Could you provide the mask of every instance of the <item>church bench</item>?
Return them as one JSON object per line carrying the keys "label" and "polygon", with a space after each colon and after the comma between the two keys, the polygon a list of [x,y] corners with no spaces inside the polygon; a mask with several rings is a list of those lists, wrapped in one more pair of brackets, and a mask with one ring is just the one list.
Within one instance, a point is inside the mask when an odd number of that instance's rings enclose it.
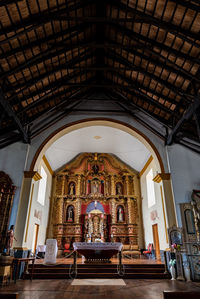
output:
{"label": "church bench", "polygon": [[7,299],[5,298],[10,299],[17,299],[20,297],[18,295],[20,294],[16,292],[14,293],[13,293],[9,292],[11,293],[7,292],[8,293],[4,292],[0,292],[0,299]]}
{"label": "church bench", "polygon": [[187,298],[195,299],[199,299],[200,297],[200,292],[191,291],[187,291],[185,290],[183,291],[164,291],[163,294],[163,298],[166,299],[189,299]]}

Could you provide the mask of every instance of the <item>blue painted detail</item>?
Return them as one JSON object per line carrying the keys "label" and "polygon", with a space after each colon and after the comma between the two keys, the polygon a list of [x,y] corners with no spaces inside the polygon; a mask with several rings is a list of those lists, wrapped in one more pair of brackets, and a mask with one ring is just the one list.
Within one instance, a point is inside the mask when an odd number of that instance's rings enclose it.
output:
{"label": "blue painted detail", "polygon": [[97,201],[96,208],[95,205],[95,201],[94,201],[90,203],[87,207],[86,213],[89,213],[93,210],[97,209],[101,211],[103,213],[104,213],[104,209],[102,205],[102,204]]}

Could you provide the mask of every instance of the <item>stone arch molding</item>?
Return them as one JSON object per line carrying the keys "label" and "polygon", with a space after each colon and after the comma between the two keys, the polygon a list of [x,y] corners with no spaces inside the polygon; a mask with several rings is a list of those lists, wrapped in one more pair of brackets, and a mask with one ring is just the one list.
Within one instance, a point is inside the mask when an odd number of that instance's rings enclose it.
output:
{"label": "stone arch molding", "polygon": [[150,152],[156,164],[157,170],[158,172],[165,173],[164,166],[162,159],[156,147],[147,136],[137,129],[131,126],[126,123],[114,120],[108,119],[86,119],[88,120],[83,120],[71,123],[63,126],[49,135],[42,143],[37,150],[30,166],[30,171],[37,171],[40,162],[43,156],[49,147],[57,140],[63,136],[73,131],[77,130],[81,128],[93,126],[106,126],[118,129],[123,131],[131,135],[136,138],[143,143]]}

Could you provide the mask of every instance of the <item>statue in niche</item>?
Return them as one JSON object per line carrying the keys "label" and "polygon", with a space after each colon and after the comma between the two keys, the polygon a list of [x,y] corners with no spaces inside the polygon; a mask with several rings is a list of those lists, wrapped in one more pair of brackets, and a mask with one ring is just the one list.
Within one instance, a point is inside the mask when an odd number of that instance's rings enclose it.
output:
{"label": "statue in niche", "polygon": [[117,221],[119,222],[123,222],[124,220],[124,211],[122,206],[118,206],[117,213]]}
{"label": "statue in niche", "polygon": [[192,199],[191,203],[193,211],[194,217],[195,226],[197,237],[197,241],[200,242],[200,190],[193,190],[192,195]]}
{"label": "statue in niche", "polygon": [[75,185],[72,181],[72,183],[70,183],[69,188],[69,194],[71,195],[75,195]]}
{"label": "statue in niche", "polygon": [[94,174],[98,174],[99,170],[99,166],[96,164],[95,163],[92,167]]}
{"label": "statue in niche", "polygon": [[94,194],[99,192],[99,181],[95,180],[92,182],[92,193]]}
{"label": "statue in niche", "polygon": [[118,195],[122,195],[122,185],[119,183],[117,183],[116,186],[116,194]]}
{"label": "statue in niche", "polygon": [[67,212],[67,222],[74,222],[74,208],[72,205],[68,207]]}

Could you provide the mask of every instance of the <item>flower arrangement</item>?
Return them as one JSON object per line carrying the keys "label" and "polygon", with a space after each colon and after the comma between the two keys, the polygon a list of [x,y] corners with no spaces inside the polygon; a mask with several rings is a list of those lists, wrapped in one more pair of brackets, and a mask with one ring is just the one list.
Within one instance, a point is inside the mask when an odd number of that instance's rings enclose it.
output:
{"label": "flower arrangement", "polygon": [[181,250],[181,245],[179,244],[173,243],[171,246],[174,251],[176,251],[177,249],[177,251]]}
{"label": "flower arrangement", "polygon": [[176,263],[176,259],[171,259],[169,262],[170,267],[171,266],[174,266]]}

